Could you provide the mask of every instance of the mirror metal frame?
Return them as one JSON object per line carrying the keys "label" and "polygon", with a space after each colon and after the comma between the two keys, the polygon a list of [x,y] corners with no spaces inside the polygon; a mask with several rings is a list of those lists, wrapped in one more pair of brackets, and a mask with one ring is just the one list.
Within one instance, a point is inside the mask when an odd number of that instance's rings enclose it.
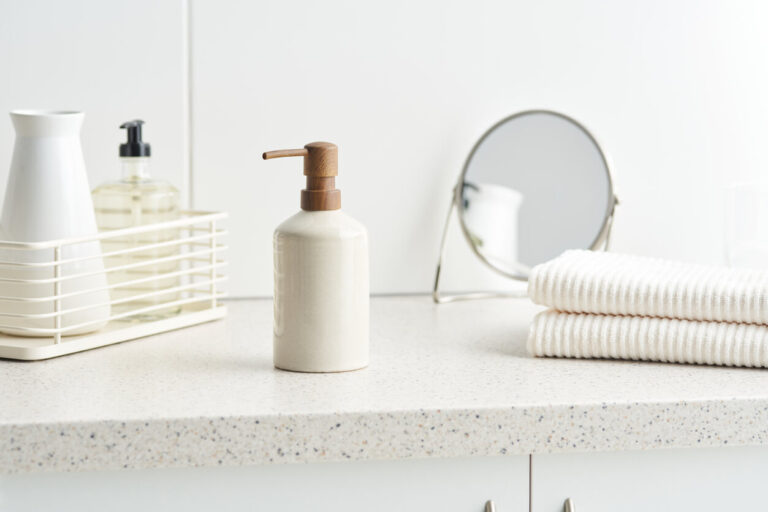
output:
{"label": "mirror metal frame", "polygon": [[614,190],[611,167],[607,155],[597,140],[585,126],[571,117],[555,111],[544,109],[530,109],[513,114],[504,118],[496,123],[485,132],[475,144],[466,159],[457,183],[452,192],[452,196],[442,235],[432,296],[435,303],[445,303],[460,300],[512,297],[518,298],[527,296],[527,292],[510,293],[496,292],[476,292],[448,295],[441,295],[439,289],[440,276],[445,256],[445,244],[453,210],[456,208],[463,236],[477,258],[493,271],[505,277],[518,281],[525,282],[529,277],[522,268],[520,273],[512,273],[493,265],[477,248],[473,242],[462,215],[460,206],[466,174],[473,157],[481,145],[491,133],[501,126],[519,117],[536,114],[544,114],[556,116],[572,124],[582,131],[592,143],[597,150],[605,167],[611,197],[609,200],[600,230],[588,250],[608,249],[610,242],[610,235],[615,213],[615,209],[619,202]]}

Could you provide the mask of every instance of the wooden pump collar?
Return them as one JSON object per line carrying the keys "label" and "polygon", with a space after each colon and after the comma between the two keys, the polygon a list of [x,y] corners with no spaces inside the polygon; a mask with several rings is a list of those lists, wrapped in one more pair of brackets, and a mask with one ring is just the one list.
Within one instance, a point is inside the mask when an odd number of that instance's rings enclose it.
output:
{"label": "wooden pump collar", "polygon": [[274,158],[300,156],[304,157],[304,174],[306,178],[306,188],[301,191],[301,209],[307,211],[337,210],[341,208],[341,191],[335,188],[335,178],[338,174],[338,149],[336,145],[328,142],[314,142],[306,145],[301,149],[276,150],[263,153],[263,159],[267,160]]}

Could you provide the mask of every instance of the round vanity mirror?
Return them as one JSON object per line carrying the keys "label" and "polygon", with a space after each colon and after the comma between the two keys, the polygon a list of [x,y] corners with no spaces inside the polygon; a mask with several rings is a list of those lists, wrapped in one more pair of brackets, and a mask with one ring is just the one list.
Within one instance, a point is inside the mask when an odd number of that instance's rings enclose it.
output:
{"label": "round vanity mirror", "polygon": [[564,250],[597,248],[604,242],[615,202],[609,168],[605,155],[592,135],[581,124],[566,116],[555,112],[538,110],[519,113],[502,120],[485,133],[472,150],[465,164],[456,192],[459,217],[464,234],[477,255],[492,268],[509,277],[525,280],[532,267],[560,255]]}
{"label": "round vanity mirror", "polygon": [[[616,203],[608,161],[599,144],[586,128],[570,117],[553,111],[529,110],[507,117],[489,129],[478,141],[468,156],[454,192],[452,207],[456,207],[464,235],[475,254],[493,270],[509,278],[526,281],[532,267],[556,257],[567,249],[598,249],[606,247]],[[440,271],[447,229],[446,225],[435,284],[434,297],[437,302],[466,298],[475,298],[500,295],[478,293],[441,299],[438,291]]]}

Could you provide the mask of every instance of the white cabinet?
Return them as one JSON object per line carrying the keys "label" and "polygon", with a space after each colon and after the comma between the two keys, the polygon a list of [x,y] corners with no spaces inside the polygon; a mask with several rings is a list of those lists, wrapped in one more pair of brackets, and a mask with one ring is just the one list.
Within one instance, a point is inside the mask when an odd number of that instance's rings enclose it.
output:
{"label": "white cabinet", "polygon": [[497,512],[528,512],[530,483],[531,512],[562,512],[565,500],[571,498],[578,512],[677,512],[682,511],[715,512],[765,509],[764,482],[768,481],[768,448],[727,448],[679,449],[601,453],[578,453],[533,455],[529,480],[529,457],[523,456],[293,464],[274,464],[244,467],[188,468],[70,473],[46,473],[0,476],[0,510],[14,512],[49,510],[62,511],[161,512],[258,511],[265,510],[331,512],[483,512],[486,500],[494,500]]}
{"label": "white cabinet", "polygon": [[532,457],[532,512],[562,512],[565,498],[571,498],[578,512],[646,512],[683,511],[710,512],[761,510],[766,508],[765,484],[768,479],[768,448],[740,447],[730,448],[675,449],[646,451],[536,455]]}
{"label": "white cabinet", "polygon": [[0,477],[0,510],[6,512],[55,510],[59,512],[79,511],[208,512],[226,511],[369,512],[482,512],[486,500],[493,499],[499,512],[522,512],[528,509],[528,456],[510,456],[508,457],[351,462],[254,466],[248,467],[163,469],[76,473],[48,473]]}

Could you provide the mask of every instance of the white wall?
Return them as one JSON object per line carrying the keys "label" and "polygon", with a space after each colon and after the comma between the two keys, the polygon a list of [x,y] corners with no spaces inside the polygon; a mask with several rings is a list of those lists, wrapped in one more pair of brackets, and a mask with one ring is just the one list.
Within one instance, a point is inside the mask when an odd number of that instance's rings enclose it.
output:
{"label": "white wall", "polygon": [[146,119],[145,138],[151,142],[157,177],[171,181],[182,187],[187,187],[185,133],[186,129],[184,87],[186,75],[184,27],[186,22],[183,2],[74,0],[63,2],[52,0],[1,0],[0,5],[0,193],[4,194],[14,137],[8,111],[16,109],[77,109],[86,113],[82,134],[84,155],[91,185],[119,178],[118,147],[126,133],[118,128],[122,122],[139,117]]}
{"label": "white wall", "polygon": [[[0,3],[0,112],[23,107],[83,108],[88,114],[82,138],[93,184],[116,172],[117,124],[131,117],[144,117],[159,175],[185,188],[196,208],[230,210],[232,294],[269,296],[272,287],[271,232],[280,221],[297,210],[302,178],[299,161],[260,161],[263,150],[300,146],[312,140],[330,140],[340,145],[340,185],[345,209],[369,227],[373,292],[424,292],[431,288],[440,231],[452,186],[470,147],[488,126],[512,112],[533,107],[558,109],[586,123],[612,156],[617,193],[621,200],[614,235],[615,250],[718,263],[724,261],[722,190],[729,181],[760,178],[768,167],[768,31],[768,5],[763,2],[678,1],[620,2],[551,0],[542,2],[405,0],[378,2],[288,0],[139,2],[38,0]],[[5,181],[12,143],[10,122],[0,121],[0,183]],[[474,271],[458,265],[447,269],[454,287],[471,287]],[[191,162],[186,162],[186,128],[192,128]],[[187,51],[191,56],[191,80],[187,83]],[[453,250],[454,262],[472,263]],[[185,99],[191,90],[191,111]]]}

